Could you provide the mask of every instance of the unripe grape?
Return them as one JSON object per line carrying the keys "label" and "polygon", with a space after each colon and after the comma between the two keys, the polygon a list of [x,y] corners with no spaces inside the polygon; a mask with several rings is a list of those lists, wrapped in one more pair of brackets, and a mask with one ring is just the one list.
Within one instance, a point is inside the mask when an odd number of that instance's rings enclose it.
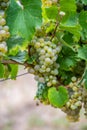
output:
{"label": "unripe grape", "polygon": [[39,82],[44,83],[45,83],[45,81],[43,77],[40,77],[39,80]]}
{"label": "unripe grape", "polygon": [[52,44],[52,46],[55,50],[57,46],[56,45],[56,44]]}
{"label": "unripe grape", "polygon": [[28,72],[32,74],[36,73],[35,72],[34,69],[30,68],[29,68]]}
{"label": "unripe grape", "polygon": [[52,84],[55,85],[57,82],[57,80],[52,80]]}
{"label": "unripe grape", "polygon": [[57,59],[57,57],[53,57],[52,60],[54,63]]}
{"label": "unripe grape", "polygon": [[73,88],[73,91],[78,91],[78,89],[75,85]]}
{"label": "unripe grape", "polygon": [[51,87],[52,83],[51,82],[47,82],[47,86],[50,87]]}
{"label": "unripe grape", "polygon": [[39,65],[35,65],[34,69],[37,71],[41,68],[40,67]]}
{"label": "unripe grape", "polygon": [[71,79],[73,83],[74,82],[76,81],[76,77],[72,77]]}
{"label": "unripe grape", "polygon": [[50,48],[48,46],[44,46],[44,50],[46,51]]}
{"label": "unripe grape", "polygon": [[50,68],[46,68],[46,72],[50,72],[52,70]]}
{"label": "unripe grape", "polygon": [[3,17],[0,21],[0,26],[2,26],[6,24],[6,21]]}
{"label": "unripe grape", "polygon": [[5,30],[1,30],[0,33],[1,36],[4,37],[6,33],[6,31]]}
{"label": "unripe grape", "polygon": [[77,105],[77,107],[82,105],[82,102],[81,101],[77,101],[75,104],[76,107]]}
{"label": "unripe grape", "polygon": [[62,47],[60,46],[59,45],[56,49],[57,53],[59,53],[61,51]]}
{"label": "unripe grape", "polygon": [[53,78],[52,74],[51,76],[49,76],[50,79],[54,79]]}
{"label": "unripe grape", "polygon": [[58,75],[58,70],[56,68],[53,72],[54,75]]}
{"label": "unripe grape", "polygon": [[8,26],[4,26],[3,28],[7,33],[9,31],[9,27]]}
{"label": "unripe grape", "polygon": [[36,42],[35,46],[37,49],[40,48],[40,43],[38,42]]}
{"label": "unripe grape", "polygon": [[67,102],[66,105],[68,107],[70,107],[71,103],[69,102]]}
{"label": "unripe grape", "polygon": [[71,109],[74,110],[78,107],[74,105],[71,105]]}
{"label": "unripe grape", "polygon": [[47,64],[51,63],[51,59],[50,58],[46,58],[45,61]]}
{"label": "unripe grape", "polygon": [[33,78],[37,81],[39,81],[39,76],[37,75]]}
{"label": "unripe grape", "polygon": [[42,37],[41,39],[40,37],[39,42],[44,43],[44,39]]}
{"label": "unripe grape", "polygon": [[46,53],[45,50],[41,50],[40,53],[42,55],[44,55]]}

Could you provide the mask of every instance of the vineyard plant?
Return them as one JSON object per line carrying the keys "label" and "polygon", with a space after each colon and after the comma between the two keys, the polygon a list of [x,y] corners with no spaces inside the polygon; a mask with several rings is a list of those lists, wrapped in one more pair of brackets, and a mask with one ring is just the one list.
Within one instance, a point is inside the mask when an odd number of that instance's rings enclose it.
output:
{"label": "vineyard plant", "polygon": [[18,71],[18,66],[23,65],[24,67],[29,73],[34,75],[34,78],[37,82],[37,91],[35,97],[35,99],[46,105],[50,105],[56,109],[58,108],[65,113],[68,120],[72,122],[79,121],[81,108],[84,108],[84,114],[87,118],[87,0],[29,0],[0,0],[0,78],[5,79],[10,78],[14,80],[16,79]]}

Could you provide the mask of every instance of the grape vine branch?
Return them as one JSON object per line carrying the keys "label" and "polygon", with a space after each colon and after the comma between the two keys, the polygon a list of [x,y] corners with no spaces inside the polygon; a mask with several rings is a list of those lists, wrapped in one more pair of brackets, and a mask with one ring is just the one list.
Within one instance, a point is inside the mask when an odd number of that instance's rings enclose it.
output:
{"label": "grape vine branch", "polygon": [[26,66],[24,67],[26,68],[30,66],[29,64],[25,62],[26,63],[20,63],[16,61],[12,60],[2,60],[1,63],[6,65],[10,64],[14,64]]}
{"label": "grape vine branch", "polygon": [[87,0],[69,0],[67,3],[67,0],[37,0],[39,1],[33,0],[0,0],[0,79],[16,79],[18,71],[19,65],[23,65],[28,72],[29,73],[34,75],[34,78],[37,82],[37,91],[35,97],[35,99],[39,100],[42,104],[50,105],[53,107],[61,109],[62,111],[66,113],[66,116],[69,121],[74,122],[79,121],[80,117],[80,110],[84,107],[84,115],[87,116]]}

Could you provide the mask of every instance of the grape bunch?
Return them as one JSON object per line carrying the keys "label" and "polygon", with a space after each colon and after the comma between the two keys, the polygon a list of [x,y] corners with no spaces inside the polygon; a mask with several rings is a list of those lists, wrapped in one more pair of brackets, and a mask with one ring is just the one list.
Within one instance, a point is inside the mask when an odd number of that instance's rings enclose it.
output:
{"label": "grape bunch", "polygon": [[4,56],[7,51],[7,46],[6,41],[9,37],[10,35],[9,31],[9,27],[6,25],[5,14],[5,10],[7,6],[4,8],[2,8],[3,3],[2,5],[3,2],[7,3],[9,1],[3,0],[5,1],[1,0],[3,1],[0,0],[1,3],[0,8],[0,59]]}
{"label": "grape bunch", "polygon": [[56,86],[58,82],[57,78],[59,65],[60,64],[56,63],[57,57],[58,59],[58,54],[60,53],[62,46],[61,47],[60,43],[56,44],[52,43],[50,40],[46,39],[46,40],[42,38],[37,39],[37,38],[31,41],[33,46],[31,47],[31,51],[37,55],[35,67],[34,65],[34,68],[29,68],[29,72],[33,74],[35,74],[35,80],[42,83],[46,83],[48,87]]}
{"label": "grape bunch", "polygon": [[80,111],[82,107],[82,88],[79,84],[79,81],[76,80],[76,77],[72,77],[72,82],[68,85],[69,99],[69,100],[62,109],[62,111],[64,111],[67,115],[67,119],[72,122],[75,122],[79,120],[80,115]]}

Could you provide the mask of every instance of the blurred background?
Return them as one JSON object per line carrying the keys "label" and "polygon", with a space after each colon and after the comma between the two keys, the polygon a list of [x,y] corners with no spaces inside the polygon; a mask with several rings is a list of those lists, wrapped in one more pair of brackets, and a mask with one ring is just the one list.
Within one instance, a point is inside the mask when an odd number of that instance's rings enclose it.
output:
{"label": "blurred background", "polygon": [[[0,130],[87,130],[87,121],[84,116],[83,113],[83,109],[81,112],[81,117],[79,122],[75,123],[71,123],[66,120],[65,115],[61,110],[53,108],[50,106],[46,106],[41,104],[37,105],[37,101],[34,100],[34,98],[36,91],[37,87],[36,86],[37,84],[34,79],[33,75],[27,74],[25,74],[25,75],[17,77],[17,79],[16,80],[12,80],[0,81]],[[19,74],[21,74],[26,73],[26,69],[25,71],[22,67],[20,67]]]}

